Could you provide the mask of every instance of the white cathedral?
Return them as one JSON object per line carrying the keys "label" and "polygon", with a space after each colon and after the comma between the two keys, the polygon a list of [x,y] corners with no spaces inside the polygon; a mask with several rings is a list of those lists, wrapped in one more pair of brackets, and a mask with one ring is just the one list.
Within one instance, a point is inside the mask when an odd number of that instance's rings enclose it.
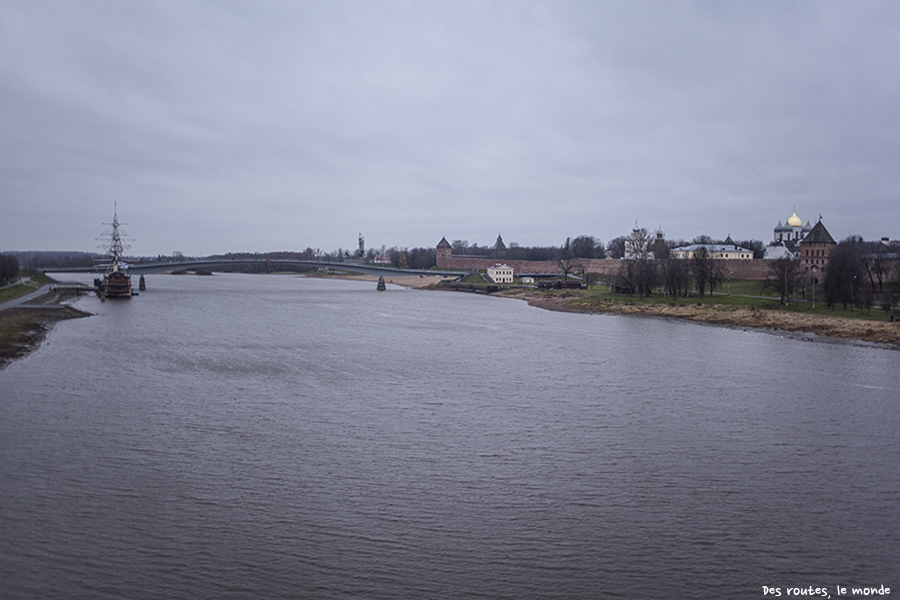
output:
{"label": "white cathedral", "polygon": [[773,241],[766,247],[764,259],[775,259],[789,256],[796,257],[799,253],[799,244],[814,227],[808,220],[805,226],[794,210],[792,215],[787,220],[784,225],[780,220],[774,230],[774,236]]}

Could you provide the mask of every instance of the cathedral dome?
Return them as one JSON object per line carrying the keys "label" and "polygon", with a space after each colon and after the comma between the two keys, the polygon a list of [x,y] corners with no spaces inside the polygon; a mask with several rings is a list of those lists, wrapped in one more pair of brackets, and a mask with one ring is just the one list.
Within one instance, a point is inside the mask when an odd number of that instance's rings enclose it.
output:
{"label": "cathedral dome", "polygon": [[802,220],[796,215],[796,211],[794,211],[791,217],[788,219],[787,224],[792,227],[802,227],[803,225]]}

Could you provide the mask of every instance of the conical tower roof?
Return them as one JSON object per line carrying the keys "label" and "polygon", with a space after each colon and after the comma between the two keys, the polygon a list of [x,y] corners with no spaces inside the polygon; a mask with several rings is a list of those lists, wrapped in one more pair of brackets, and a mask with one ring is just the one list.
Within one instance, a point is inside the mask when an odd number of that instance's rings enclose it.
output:
{"label": "conical tower roof", "polygon": [[834,244],[836,242],[827,230],[821,220],[819,220],[812,229],[802,241],[804,243],[829,243]]}

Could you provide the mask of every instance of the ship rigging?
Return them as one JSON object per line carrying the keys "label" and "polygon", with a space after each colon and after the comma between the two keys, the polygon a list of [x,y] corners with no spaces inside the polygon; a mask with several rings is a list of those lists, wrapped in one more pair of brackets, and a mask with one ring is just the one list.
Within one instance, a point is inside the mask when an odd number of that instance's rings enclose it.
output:
{"label": "ship rigging", "polygon": [[112,223],[105,223],[110,227],[110,231],[99,239],[104,242],[102,248],[106,250],[104,261],[105,272],[102,279],[94,279],[97,292],[101,299],[110,298],[130,298],[133,294],[130,275],[126,272],[128,265],[123,260],[123,255],[126,248],[120,228],[120,224],[117,217],[117,209],[114,204],[114,217]]}

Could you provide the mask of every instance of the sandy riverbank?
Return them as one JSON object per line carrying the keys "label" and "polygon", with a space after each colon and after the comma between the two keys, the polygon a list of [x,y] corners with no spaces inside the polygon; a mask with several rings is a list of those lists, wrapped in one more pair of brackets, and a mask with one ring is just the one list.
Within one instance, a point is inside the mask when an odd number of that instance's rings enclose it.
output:
{"label": "sandy riverbank", "polygon": [[[409,288],[426,288],[439,283],[444,279],[452,279],[452,278],[439,275],[416,275],[412,276],[389,276],[385,277],[385,283],[397,285]],[[344,275],[327,275],[326,277],[346,280],[370,282],[377,284],[379,277],[375,275]]]}

